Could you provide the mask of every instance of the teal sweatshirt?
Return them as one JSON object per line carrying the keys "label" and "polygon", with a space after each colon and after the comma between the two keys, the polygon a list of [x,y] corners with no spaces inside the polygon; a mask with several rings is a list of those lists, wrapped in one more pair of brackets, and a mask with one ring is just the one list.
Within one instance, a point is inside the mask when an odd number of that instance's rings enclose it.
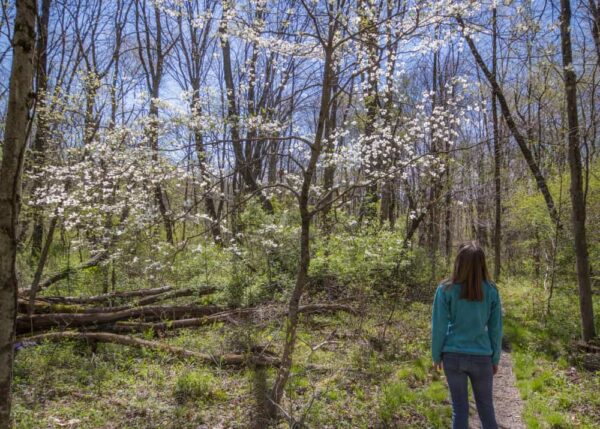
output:
{"label": "teal sweatshirt", "polygon": [[492,356],[492,362],[497,365],[500,360],[502,332],[502,314],[500,297],[496,286],[491,283],[484,282],[483,301],[470,301],[460,298],[461,284],[439,285],[434,300],[432,314],[432,340],[431,345],[433,361],[438,364],[441,360],[442,352],[449,352]]}

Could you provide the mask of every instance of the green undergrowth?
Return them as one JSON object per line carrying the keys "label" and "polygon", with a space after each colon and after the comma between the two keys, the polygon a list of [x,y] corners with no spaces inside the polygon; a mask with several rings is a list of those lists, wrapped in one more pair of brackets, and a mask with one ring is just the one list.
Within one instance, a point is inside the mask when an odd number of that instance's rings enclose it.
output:
{"label": "green undergrowth", "polygon": [[[14,392],[15,396],[14,414],[17,428],[61,427],[94,428],[180,428],[214,427],[243,428],[255,427],[265,396],[274,380],[275,369],[235,368],[201,365],[191,360],[182,360],[165,353],[102,343],[93,346],[77,341],[65,341],[60,343],[45,343],[19,351],[16,358]],[[371,305],[362,317],[345,314],[317,315],[302,318],[292,372],[282,407],[288,414],[308,427],[355,428],[448,427],[450,413],[445,384],[431,372],[428,353],[429,305],[419,303],[403,303],[395,309],[386,304]],[[259,326],[236,327],[219,324],[198,329],[181,330],[160,340],[171,344],[216,355],[232,351],[242,351],[254,344],[269,344],[269,349],[279,354],[283,334],[280,320],[271,320]],[[287,427],[287,422],[281,421],[279,427]]]}
{"label": "green undergrowth", "polygon": [[[275,375],[275,369],[231,368],[200,364],[191,360],[182,360],[165,353],[108,344],[91,345],[75,341],[48,343],[24,349],[17,353],[14,388],[15,396],[14,414],[17,428],[62,427],[85,428],[176,428],[219,427],[238,428],[269,427],[257,422]],[[446,428],[450,426],[451,412],[445,379],[431,370],[429,351],[430,303],[388,300],[372,300],[358,317],[343,313],[302,316],[292,371],[282,406],[288,416],[310,428]],[[524,420],[529,428],[594,428],[600,425],[599,377],[581,370],[568,352],[570,342],[578,336],[576,301],[568,298],[560,286],[555,292],[551,316],[544,319],[536,286],[520,281],[505,281],[499,285],[504,301],[506,335],[513,349],[512,355],[518,388],[525,403]],[[157,340],[218,356],[233,351],[242,353],[257,345],[268,345],[269,350],[279,354],[283,338],[282,321],[278,318],[267,318],[238,326],[220,323],[195,329],[183,329]],[[278,427],[289,427],[283,419]],[[153,338],[150,332],[142,337]]]}
{"label": "green undergrowth", "polygon": [[[548,310],[547,291],[532,282],[521,279],[512,279],[501,283],[501,290],[507,315],[505,322],[505,334],[513,349],[512,355],[517,385],[525,405],[524,420],[528,428],[600,428],[600,373],[587,371],[578,365],[578,356],[572,344],[579,338],[578,305],[574,283],[557,284]],[[597,315],[600,305],[597,300],[595,304]]]}

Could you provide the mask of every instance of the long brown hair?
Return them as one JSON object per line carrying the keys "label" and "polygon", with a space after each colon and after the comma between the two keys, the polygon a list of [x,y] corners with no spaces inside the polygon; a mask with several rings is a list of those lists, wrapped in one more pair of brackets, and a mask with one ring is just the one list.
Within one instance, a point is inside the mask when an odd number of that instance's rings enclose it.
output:
{"label": "long brown hair", "polygon": [[461,294],[460,298],[472,301],[483,301],[483,290],[482,286],[484,281],[489,282],[490,278],[486,263],[485,254],[481,246],[472,240],[471,242],[462,243],[458,249],[458,253],[456,257],[452,276],[447,283],[461,285]]}

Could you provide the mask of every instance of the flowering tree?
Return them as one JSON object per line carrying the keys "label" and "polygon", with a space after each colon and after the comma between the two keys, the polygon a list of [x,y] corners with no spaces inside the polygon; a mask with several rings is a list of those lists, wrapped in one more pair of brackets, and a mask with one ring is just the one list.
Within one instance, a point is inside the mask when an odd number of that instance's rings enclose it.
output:
{"label": "flowering tree", "polygon": [[[285,325],[284,345],[279,369],[271,392],[272,416],[277,413],[289,375],[296,338],[299,305],[307,282],[310,262],[310,246],[311,224],[316,214],[344,202],[344,198],[361,189],[374,190],[379,182],[388,182],[398,177],[408,178],[412,168],[418,168],[421,174],[437,177],[444,174],[445,164],[437,151],[430,151],[432,141],[444,142],[448,148],[457,139],[459,127],[465,118],[463,87],[464,81],[459,78],[450,80],[440,92],[446,99],[445,105],[435,105],[430,110],[431,94],[426,94],[409,114],[400,113],[399,105],[403,100],[392,100],[392,93],[402,75],[385,74],[389,91],[386,107],[373,112],[369,105],[372,96],[369,85],[351,91],[359,92],[359,102],[352,105],[346,96],[347,87],[355,82],[354,75],[365,70],[378,76],[371,59],[363,69],[364,58],[350,54],[355,46],[360,46],[366,29],[360,5],[348,2],[320,4],[306,6],[295,15],[307,20],[312,33],[297,41],[290,53],[295,54],[311,43],[309,62],[319,63],[320,73],[318,104],[318,114],[308,133],[304,125],[291,126],[289,151],[284,156],[296,167],[273,187],[295,196],[300,216],[300,256],[295,285],[290,295]],[[399,48],[398,40],[414,31],[420,16],[428,10],[426,5],[413,6],[406,16],[413,16],[413,20],[396,22],[392,13],[383,20],[394,27],[394,34],[384,43]],[[339,171],[346,170],[351,180],[329,181],[324,188],[317,178],[333,166]],[[363,107],[366,112],[361,127],[357,121],[345,121],[337,125],[339,110],[349,109],[360,119]],[[226,56],[232,35],[222,36]],[[229,98],[229,115],[235,115],[233,98]],[[235,15],[230,9],[224,19],[235,20]],[[387,49],[391,56],[387,61],[394,61],[396,51]],[[239,137],[233,130],[233,144]],[[269,136],[276,140],[282,136]],[[358,72],[352,69],[357,64]],[[345,73],[349,69],[354,72]]]}
{"label": "flowering tree", "polygon": [[[101,284],[92,284],[86,292],[109,292],[109,281],[118,295],[116,278],[153,286],[165,279],[179,281],[178,267],[197,257],[232,256],[235,273],[224,281],[243,281],[255,261],[270,263],[288,246],[281,292],[288,303],[282,327],[280,364],[269,396],[272,416],[279,414],[292,368],[299,317],[307,286],[314,242],[322,236],[325,247],[340,232],[337,217],[350,219],[352,231],[398,236],[402,258],[412,246],[426,251],[431,284],[452,255],[454,240],[470,237],[495,248],[495,279],[515,261],[504,250],[520,246],[533,253],[537,272],[545,258],[556,262],[563,225],[562,178],[567,161],[571,167],[573,230],[586,337],[593,331],[589,280],[585,241],[598,248],[598,235],[586,223],[585,211],[589,177],[598,148],[598,9],[594,3],[572,10],[562,1],[562,20],[536,2],[376,0],[113,0],[70,0],[61,3],[41,0],[35,55],[35,112],[29,127],[14,119],[13,94],[0,84],[0,110],[8,113],[4,127],[3,163],[10,162],[15,124],[30,132],[31,157],[26,152],[23,223],[19,234],[10,228],[10,238],[32,248],[23,263],[21,298],[29,298],[29,320],[43,319],[37,300],[76,272],[100,266]],[[545,230],[526,227],[516,233],[509,200],[519,199],[518,189],[541,199]],[[11,59],[9,40],[18,39],[17,28],[7,19],[16,13],[12,2],[0,4],[0,59]],[[8,83],[7,61],[1,61],[0,72]],[[555,177],[561,177],[560,192],[552,188]],[[67,255],[55,256],[63,242]],[[239,306],[245,301],[231,299],[230,305]]]}

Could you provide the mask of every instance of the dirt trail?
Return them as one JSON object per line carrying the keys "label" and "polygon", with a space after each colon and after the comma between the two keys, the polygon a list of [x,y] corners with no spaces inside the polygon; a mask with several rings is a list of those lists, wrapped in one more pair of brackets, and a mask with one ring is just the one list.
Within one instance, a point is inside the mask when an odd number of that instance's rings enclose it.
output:
{"label": "dirt trail", "polygon": [[[510,353],[502,353],[498,372],[494,378],[494,402],[496,417],[500,429],[525,429],[526,427],[522,420],[523,403],[516,385],[516,380],[512,368],[512,358]],[[469,428],[474,429],[480,429],[481,426],[474,402],[471,396]]]}

